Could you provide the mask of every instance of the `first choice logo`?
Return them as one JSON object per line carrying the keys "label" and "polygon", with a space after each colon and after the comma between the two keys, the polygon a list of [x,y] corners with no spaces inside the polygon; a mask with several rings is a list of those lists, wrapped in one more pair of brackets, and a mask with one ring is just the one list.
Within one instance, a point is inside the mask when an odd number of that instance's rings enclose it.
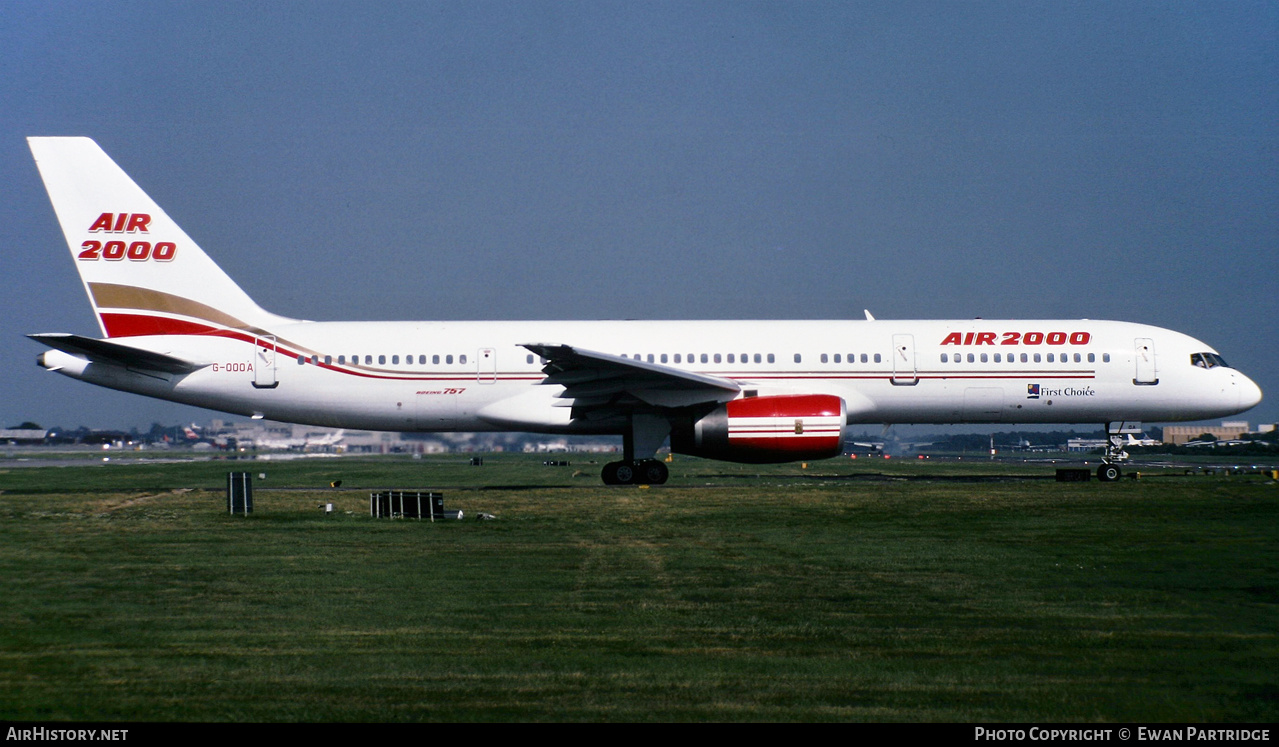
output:
{"label": "first choice logo", "polygon": [[[136,241],[128,242],[117,240],[103,242],[95,240],[89,240],[82,243],[82,249],[76,259],[83,261],[119,261],[125,259],[137,262],[152,260],[163,262],[171,261],[176,256],[176,245],[172,242],[158,242],[154,244],[148,241]],[[104,212],[89,227],[89,233],[148,233],[151,215],[141,213],[118,213]]]}

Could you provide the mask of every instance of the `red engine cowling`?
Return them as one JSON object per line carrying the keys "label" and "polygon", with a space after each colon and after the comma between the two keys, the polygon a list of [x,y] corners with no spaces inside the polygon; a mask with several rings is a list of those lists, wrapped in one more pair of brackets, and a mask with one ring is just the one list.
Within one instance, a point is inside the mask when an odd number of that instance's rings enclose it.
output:
{"label": "red engine cowling", "polygon": [[672,424],[671,447],[673,452],[729,461],[751,463],[772,463],[833,457],[842,454],[846,413],[845,402],[838,396],[813,394],[757,397],[738,399],[722,405],[699,419]]}

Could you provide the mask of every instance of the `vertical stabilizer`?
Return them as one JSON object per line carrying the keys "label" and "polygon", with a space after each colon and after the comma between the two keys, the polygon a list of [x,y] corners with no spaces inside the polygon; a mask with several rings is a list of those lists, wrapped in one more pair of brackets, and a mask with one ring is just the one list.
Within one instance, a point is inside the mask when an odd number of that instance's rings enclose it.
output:
{"label": "vertical stabilizer", "polygon": [[232,329],[256,331],[290,321],[265,311],[243,292],[93,140],[81,137],[32,137],[27,139],[78,271],[105,337],[196,333]]}

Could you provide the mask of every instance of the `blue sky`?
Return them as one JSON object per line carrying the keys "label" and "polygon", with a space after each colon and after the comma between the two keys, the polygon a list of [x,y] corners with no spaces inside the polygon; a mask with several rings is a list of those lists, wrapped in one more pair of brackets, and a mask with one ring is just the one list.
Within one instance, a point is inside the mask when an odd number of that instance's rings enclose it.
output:
{"label": "blue sky", "polygon": [[1279,421],[1279,5],[1272,2],[1190,3],[731,2],[235,3],[17,1],[0,13],[0,174],[4,185],[0,315],[0,425],[139,426],[213,417],[202,411],[90,387],[37,369],[29,332],[97,330],[24,139],[28,134],[93,136],[260,304],[277,313],[311,319],[756,318],[893,318],[1111,318],[1162,325],[1204,340],[1260,384],[1268,397],[1247,419]]}

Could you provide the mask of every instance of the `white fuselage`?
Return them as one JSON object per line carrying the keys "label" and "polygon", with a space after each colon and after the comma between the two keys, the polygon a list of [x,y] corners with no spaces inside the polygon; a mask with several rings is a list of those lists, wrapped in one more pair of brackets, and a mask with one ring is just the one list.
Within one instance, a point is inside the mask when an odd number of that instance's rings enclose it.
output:
{"label": "white fuselage", "polygon": [[1214,349],[1182,333],[1140,324],[1106,321],[903,321],[566,321],[544,322],[299,322],[276,328],[265,342],[247,334],[130,336],[129,345],[209,365],[185,376],[141,373],[55,351],[45,352],[44,366],[99,385],[228,412],[306,424],[393,431],[488,431],[618,433],[626,424],[612,420],[574,420],[559,385],[543,385],[542,361],[520,344],[570,342],[575,346],[736,381],[748,395],[832,394],[846,401],[848,423],[1102,423],[1119,420],[1178,421],[1222,417],[1246,410],[1261,400],[1254,382],[1230,367],[1193,365],[1191,356]]}

